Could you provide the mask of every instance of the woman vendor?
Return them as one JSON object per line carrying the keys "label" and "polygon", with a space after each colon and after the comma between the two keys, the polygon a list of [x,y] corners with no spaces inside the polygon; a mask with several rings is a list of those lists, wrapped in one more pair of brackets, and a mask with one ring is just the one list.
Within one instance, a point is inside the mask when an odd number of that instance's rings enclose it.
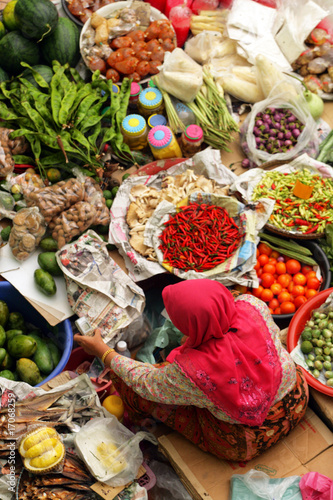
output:
{"label": "woman vendor", "polygon": [[111,366],[113,383],[121,396],[130,419],[136,424],[151,416],[177,431],[202,449],[224,459],[235,461],[248,461],[275,444],[290,432],[300,421],[305,413],[308,401],[308,387],[300,369],[296,367],[288,352],[281,345],[278,330],[265,303],[250,295],[242,295],[235,299],[226,287],[216,281],[203,279],[185,281],[165,287],[162,294],[165,307],[171,321],[185,335],[185,341],[167,356],[167,364],[159,368],[121,356],[103,342],[99,330],[95,330],[94,338],[75,335],[74,339],[87,353],[100,357],[106,365]]}

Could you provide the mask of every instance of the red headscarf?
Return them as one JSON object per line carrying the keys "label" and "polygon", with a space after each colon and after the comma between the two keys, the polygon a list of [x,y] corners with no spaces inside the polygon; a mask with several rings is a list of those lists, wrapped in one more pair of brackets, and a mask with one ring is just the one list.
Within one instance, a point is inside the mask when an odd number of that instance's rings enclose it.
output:
{"label": "red headscarf", "polygon": [[244,300],[235,302],[231,293],[220,283],[206,278],[196,280],[188,280],[166,287],[163,291],[163,298],[166,310],[173,324],[188,338],[184,345],[173,350],[166,359],[170,362],[176,362],[187,377],[208,396],[212,402],[229,416],[246,425],[255,426],[262,424],[275,398],[282,376],[282,370],[277,351],[265,321],[257,309]]}

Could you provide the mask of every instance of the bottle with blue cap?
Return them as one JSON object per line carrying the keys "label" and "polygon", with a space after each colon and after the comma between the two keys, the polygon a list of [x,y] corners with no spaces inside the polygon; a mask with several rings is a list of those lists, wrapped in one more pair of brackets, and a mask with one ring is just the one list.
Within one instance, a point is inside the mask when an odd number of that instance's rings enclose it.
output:
{"label": "bottle with blue cap", "polygon": [[141,115],[147,119],[153,114],[163,114],[165,108],[162,94],[158,88],[152,88],[148,87],[140,92],[137,105],[138,111]]}
{"label": "bottle with blue cap", "polygon": [[155,159],[157,160],[171,158],[182,158],[182,153],[180,147],[172,131],[169,127],[163,125],[159,125],[154,127],[149,131],[148,138],[148,143]]}
{"label": "bottle with blue cap", "polygon": [[145,119],[141,116],[136,114],[132,114],[125,117],[122,123],[121,130],[125,143],[133,150],[142,150],[146,148],[148,144],[147,142],[148,130],[147,125]]}

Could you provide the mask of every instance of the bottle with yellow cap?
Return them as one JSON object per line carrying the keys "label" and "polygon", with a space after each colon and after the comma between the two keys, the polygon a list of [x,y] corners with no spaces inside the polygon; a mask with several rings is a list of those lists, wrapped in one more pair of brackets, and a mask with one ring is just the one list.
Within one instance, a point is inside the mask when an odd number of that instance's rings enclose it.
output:
{"label": "bottle with yellow cap", "polygon": [[121,130],[124,140],[124,142],[128,145],[130,149],[135,150],[142,150],[146,148],[148,143],[147,142],[148,130],[147,125],[145,119],[141,116],[136,114],[132,114],[125,117],[122,123]]}
{"label": "bottle with yellow cap", "polygon": [[180,147],[171,129],[166,126],[160,125],[154,127],[149,131],[148,138],[148,142],[154,157],[157,160],[161,159],[174,158],[182,158],[182,153]]}
{"label": "bottle with yellow cap", "polygon": [[147,118],[153,114],[163,114],[165,108],[162,94],[159,89],[155,88],[149,88],[149,87],[140,92],[138,101],[137,105],[138,111],[143,117]]}
{"label": "bottle with yellow cap", "polygon": [[124,405],[122,400],[119,396],[115,395],[109,395],[104,399],[102,404],[105,409],[110,413],[115,416],[120,421],[122,421],[124,413]]}

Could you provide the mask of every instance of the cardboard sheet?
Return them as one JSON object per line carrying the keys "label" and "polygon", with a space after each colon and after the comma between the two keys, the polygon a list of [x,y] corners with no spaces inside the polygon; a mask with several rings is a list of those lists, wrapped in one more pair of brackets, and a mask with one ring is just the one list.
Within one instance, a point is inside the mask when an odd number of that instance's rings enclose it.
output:
{"label": "cardboard sheet", "polygon": [[12,255],[9,245],[8,244],[0,249],[0,275],[12,284],[51,325],[54,326],[73,315],[73,312],[68,302],[64,277],[55,277],[57,291],[54,296],[49,297],[40,292],[36,286],[34,280],[34,271],[39,267],[37,259],[39,252],[37,251],[33,254],[24,262],[18,262]]}

